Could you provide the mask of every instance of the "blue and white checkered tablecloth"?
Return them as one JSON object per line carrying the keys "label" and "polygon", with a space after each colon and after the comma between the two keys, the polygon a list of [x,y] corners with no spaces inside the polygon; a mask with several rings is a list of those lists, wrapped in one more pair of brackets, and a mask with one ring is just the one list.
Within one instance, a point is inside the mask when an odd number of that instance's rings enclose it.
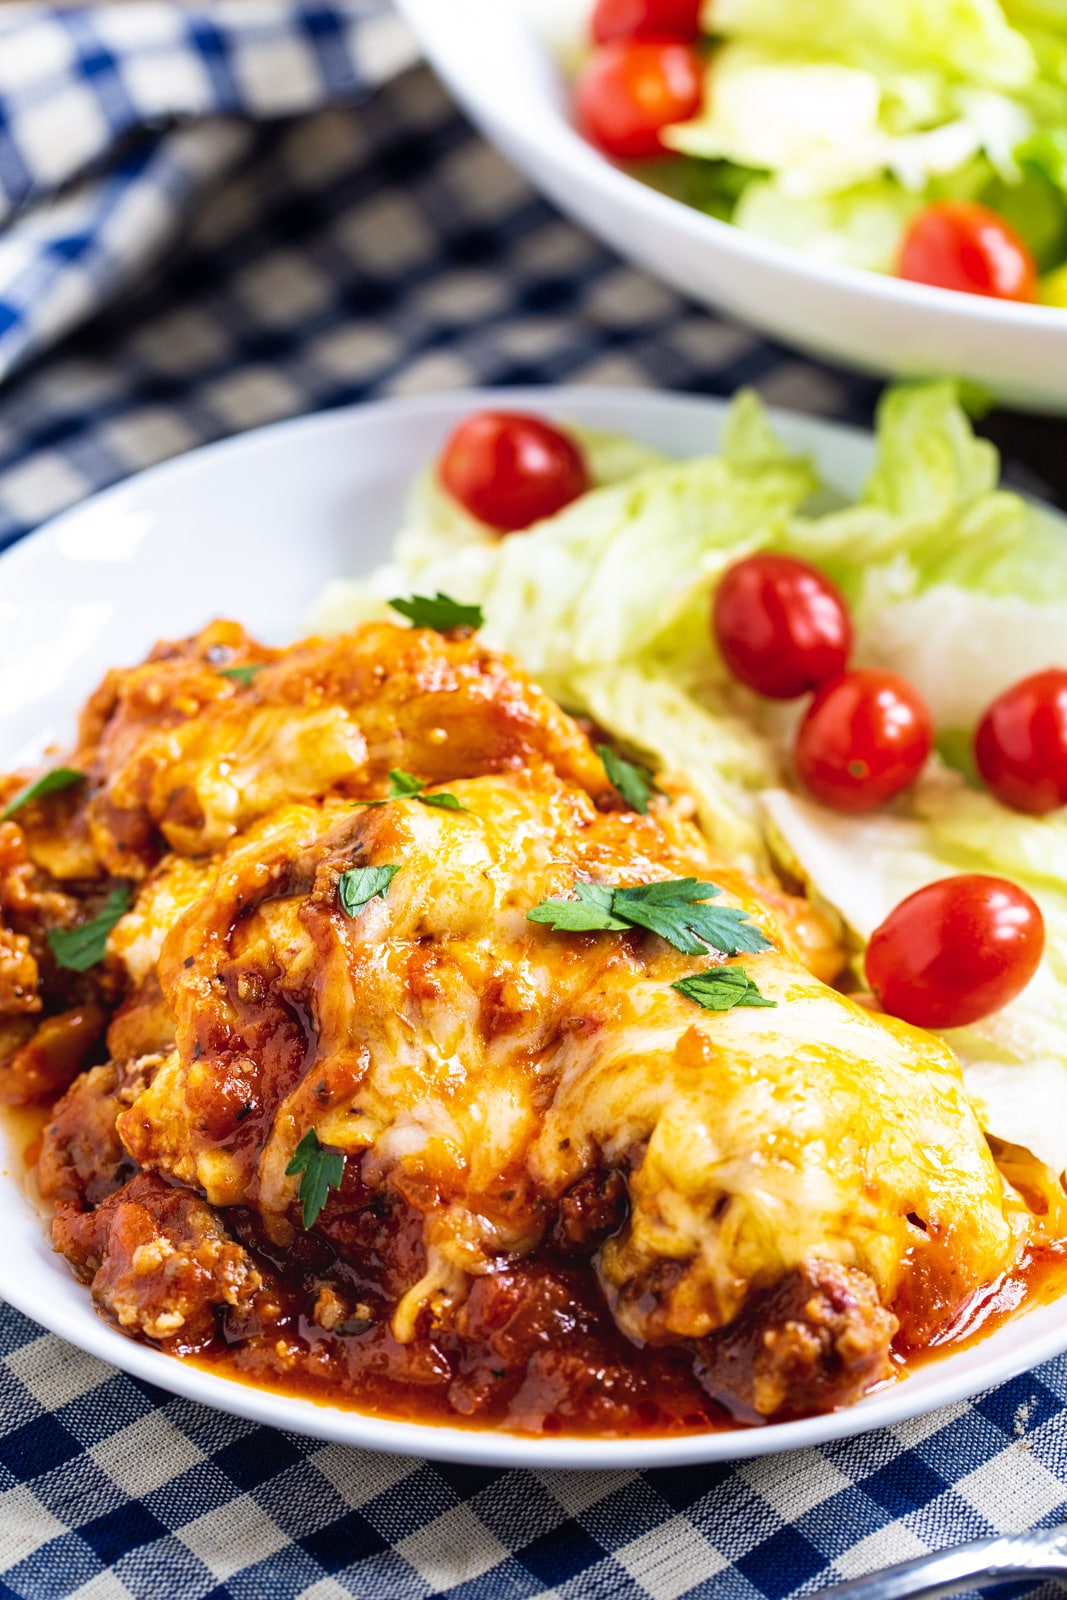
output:
{"label": "blue and white checkered tablecloth", "polygon": [[[134,1],[123,9],[50,13],[24,6],[0,12],[0,423],[0,544],[10,542],[65,505],[156,460],[252,425],[357,399],[472,383],[585,382],[652,385],[718,393],[755,382],[770,400],[867,422],[877,389],[869,380],[816,367],[700,312],[621,264],[537,199],[456,113],[391,20],[372,5],[235,0],[184,10]],[[774,1600],[966,1538],[1067,1519],[1067,1358],[927,1419],[818,1450],[729,1466],[646,1473],[497,1472],[381,1456],[268,1431],[195,1406],[121,1375],[0,1306],[0,1598],[101,1600],[597,1600]],[[1036,430],[1048,466],[1062,436]]]}

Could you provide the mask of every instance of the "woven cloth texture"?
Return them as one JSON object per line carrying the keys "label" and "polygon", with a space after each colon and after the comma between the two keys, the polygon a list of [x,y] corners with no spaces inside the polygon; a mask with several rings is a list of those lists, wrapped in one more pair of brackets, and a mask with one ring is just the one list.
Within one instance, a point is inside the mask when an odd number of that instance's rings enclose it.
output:
{"label": "woven cloth texture", "polygon": [[[754,382],[770,401],[869,423],[878,390],[871,380],[818,367],[707,315],[622,264],[548,207],[471,131],[424,68],[399,71],[411,51],[391,19],[368,9],[356,28],[319,6],[283,13],[300,34],[308,73],[319,70],[321,39],[345,40],[346,77],[331,46],[315,84],[287,103],[272,96],[280,75],[248,66],[266,121],[186,123],[154,138],[139,176],[177,159],[169,144],[213,127],[232,141],[174,201],[154,267],[130,253],[63,324],[78,330],[0,386],[0,543],[11,543],[56,510],[152,462],[254,425],[355,400],[470,384],[579,382],[655,386],[721,394]],[[446,1594],[456,1600],[672,1600],[685,1595],[741,1600],[789,1596],[969,1537],[1067,1519],[1067,1360],[1057,1361],[973,1402],[885,1431],[816,1450],[725,1466],[645,1473],[496,1472],[383,1456],[268,1431],[179,1400],[112,1370],[0,1307],[0,1596],[31,1600],[415,1600]],[[40,195],[60,181],[99,196],[118,178],[101,145],[72,168],[35,177],[32,142],[15,135],[9,45],[19,26],[0,18],[0,191],[10,219],[0,238],[0,302],[11,302],[4,250],[49,223]],[[159,120],[158,79],[125,71],[124,44],[109,34],[113,65],[91,72],[92,86],[148,85]],[[169,27],[174,59],[203,66],[203,39],[187,16]],[[39,304],[27,290],[8,367],[55,336],[26,334]],[[79,13],[68,37],[97,38],[103,13]],[[127,110],[115,114],[126,157],[138,141]],[[64,70],[81,73],[91,47],[79,44]],[[160,26],[158,11],[135,3],[128,12]],[[88,256],[109,254],[92,228]],[[239,14],[213,7],[213,22]],[[283,35],[267,33],[269,57]]]}
{"label": "woven cloth texture", "polygon": [[24,4],[0,10],[0,377],[114,298],[168,246],[211,185],[249,153],[257,124],[357,99],[397,69],[412,48],[398,24],[366,26],[368,7],[353,0],[338,5],[307,0],[230,0],[184,5],[135,0],[129,4],[54,10]]}

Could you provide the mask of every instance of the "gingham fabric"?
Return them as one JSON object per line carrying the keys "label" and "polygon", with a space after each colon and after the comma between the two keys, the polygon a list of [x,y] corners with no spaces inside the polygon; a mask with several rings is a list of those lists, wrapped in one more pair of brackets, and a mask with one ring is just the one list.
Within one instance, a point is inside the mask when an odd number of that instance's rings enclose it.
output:
{"label": "gingham fabric", "polygon": [[[428,1600],[676,1600],[774,1600],[980,1534],[1067,1520],[1067,1361],[1057,1361],[971,1403],[897,1428],[815,1451],[724,1467],[645,1473],[494,1472],[375,1455],[267,1431],[170,1397],[80,1354],[6,1307],[0,1309],[0,1600]],[[465,124],[423,68],[396,75],[364,103],[238,132],[237,165],[201,197],[169,253],[137,287],[0,388],[0,541],[11,542],[60,507],[153,461],[252,425],[353,400],[472,383],[584,382],[649,385],[721,393],[755,382],[770,400],[867,422],[878,388],[867,380],[817,367],[708,316],[620,263],[548,208]],[[1062,425],[999,419],[1001,436],[1028,446],[1021,482],[1062,469]],[[352,61],[399,64],[406,48],[388,20],[369,17],[348,36]]]}
{"label": "gingham fabric", "polygon": [[232,0],[185,6],[136,0],[132,3],[56,11],[25,4],[0,10],[0,258],[0,377],[116,296],[171,240],[210,184],[249,153],[256,123],[355,98],[398,67],[411,44],[397,29],[366,29],[360,4],[295,4],[290,0]]}

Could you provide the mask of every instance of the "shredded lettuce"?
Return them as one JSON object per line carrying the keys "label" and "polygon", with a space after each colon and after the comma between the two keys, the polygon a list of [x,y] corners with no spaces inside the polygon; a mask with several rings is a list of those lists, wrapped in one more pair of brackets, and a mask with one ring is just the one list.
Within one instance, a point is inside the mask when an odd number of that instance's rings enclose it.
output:
{"label": "shredded lettuce", "polygon": [[[721,213],[747,231],[825,260],[890,274],[896,272],[902,237],[909,222],[932,198],[978,199],[1003,217],[1028,245],[1041,272],[1053,270],[1067,252],[1067,207],[1062,190],[1067,186],[1067,143],[1064,148],[1062,183],[1054,184],[1027,153],[1037,137],[1018,148],[1020,167],[1010,160],[1014,175],[1006,181],[984,155],[927,183],[919,193],[886,175],[830,195],[797,198],[784,192],[781,184],[761,174],[749,175],[739,188],[731,210]],[[691,184],[691,204],[704,205],[696,185]],[[692,161],[682,164],[687,170],[701,166]],[[683,195],[683,186],[675,184],[675,191]],[[708,167],[721,172],[722,164]]]}
{"label": "shredded lettuce", "polygon": [[[329,583],[318,598],[312,622],[317,629],[328,634],[343,631],[361,622],[393,617],[387,603],[393,596],[413,591],[425,570],[461,559],[469,560],[473,568],[471,583],[477,588],[478,551],[492,550],[498,543],[497,536],[445,491],[434,468],[429,466],[416,480],[409,499],[404,525],[398,536],[392,560],[357,582],[339,578]],[[654,448],[626,436],[572,426],[570,431],[581,446],[592,486],[599,488],[623,482],[668,463],[670,458]]]}
{"label": "shredded lettuce", "polygon": [[761,176],[746,184],[730,220],[745,230],[773,242],[801,250],[825,261],[886,273],[893,272],[904,228],[923,201],[886,178],[868,182],[834,195],[799,198],[788,195],[774,182]]}
{"label": "shredded lettuce", "polygon": [[993,445],[977,436],[953,384],[927,381],[889,389],[878,411],[876,459],[864,490],[854,505],[816,515],[807,509],[820,485],[810,463],[781,444],[756,396],[742,393],[727,414],[720,453],[680,463],[620,440],[582,436],[599,487],[521,536],[499,539],[457,507],[429,471],[417,484],[391,568],[363,584],[335,591],[339,622],[353,606],[373,606],[403,585],[431,585],[484,606],[488,639],[521,655],[557,695],[572,699],[576,673],[646,663],[688,693],[707,701],[728,688],[706,627],[711,594],[721,570],[754,548],[779,547],[816,563],[838,583],[854,608],[859,659],[909,673],[928,696],[940,730],[960,729],[1006,684],[1059,659],[1067,633],[1067,522],[999,485],[999,460]]}
{"label": "shredded lettuce", "polygon": [[[778,766],[779,730],[769,726],[739,743],[736,698],[709,641],[708,616],[712,592],[721,570],[748,552],[766,546],[789,550],[821,566],[839,584],[855,609],[858,659],[907,673],[925,694],[943,734],[970,727],[990,699],[1018,677],[1056,661],[1067,633],[1067,539],[1062,522],[998,486],[999,462],[993,446],[977,437],[952,383],[904,384],[887,392],[878,415],[876,463],[857,503],[819,516],[805,510],[819,485],[810,463],[783,447],[756,396],[741,394],[728,413],[719,453],[678,464],[631,442],[600,435],[581,436],[598,488],[527,533],[501,540],[460,510],[429,471],[417,484],[392,565],[358,584],[333,584],[319,607],[318,626],[333,630],[382,612],[392,593],[436,588],[484,607],[488,642],[516,652],[562,702],[589,712],[662,765],[691,768],[695,731],[713,718],[720,733],[709,741],[711,771],[697,783],[705,825],[756,865],[763,860],[750,796]],[[635,692],[603,702],[612,673],[624,668],[640,674]]]}
{"label": "shredded lettuce", "polygon": [[721,160],[773,173],[785,194],[801,197],[834,193],[879,174],[885,164],[887,137],[880,123],[881,92],[877,78],[869,72],[830,61],[799,61],[747,43],[727,44],[716,52],[708,68],[703,110],[697,119],[667,130],[663,141],[683,154]]}
{"label": "shredded lettuce", "polygon": [[[1011,683],[1067,657],[1067,599],[1038,606],[1026,600],[995,596],[949,584],[933,586],[915,598],[893,601],[891,596],[880,608],[868,599],[861,654],[867,664],[878,665],[909,679],[923,695],[941,734],[968,737],[987,705]],[[947,755],[951,764],[967,772],[966,751]]]}
{"label": "shredded lettuce", "polygon": [[904,384],[888,391],[879,410],[877,463],[858,504],[826,517],[791,519],[785,545],[824,568],[841,586],[854,607],[860,661],[906,673],[924,693],[941,730],[972,724],[990,699],[1020,677],[1062,659],[1067,630],[1067,526],[1063,519],[998,486],[1000,461],[992,444],[977,437],[951,383]]}
{"label": "shredded lettuce", "polygon": [[1009,23],[998,0],[860,0],[710,0],[705,19],[709,31],[734,39],[745,38],[772,44],[797,40],[805,50],[868,63],[908,63],[957,79],[994,87],[1014,87],[1027,83],[1035,72],[1032,52],[1025,38]]}
{"label": "shredded lettuce", "polygon": [[714,577],[741,551],[767,542],[814,483],[806,464],[785,460],[778,466],[739,467],[724,455],[656,469],[621,484],[592,492],[528,534],[463,551],[454,569],[462,599],[475,598],[487,613],[486,639],[513,648],[524,639],[523,658],[553,689],[566,697],[570,676],[577,670],[620,663],[660,649],[673,655],[697,594],[707,595]]}
{"label": "shredded lettuce", "polygon": [[1052,32],[1067,31],[1067,0],[1006,0],[1005,11],[1009,19],[1018,27],[1046,28]]}
{"label": "shredded lettuce", "polygon": [[[878,74],[865,66],[798,54],[795,45],[763,45],[741,40],[722,44],[709,60],[703,107],[697,118],[666,130],[664,142],[684,155],[728,162],[769,174],[771,185],[784,199],[802,200],[839,195],[889,175],[904,192],[921,197],[930,186],[964,170],[981,154],[1002,178],[1019,180],[1015,149],[1035,134],[1035,114],[1018,100],[992,89],[938,81],[927,74]],[[747,213],[741,206],[734,218],[741,222]]]}
{"label": "shredded lettuce", "polygon": [[[424,564],[437,560],[449,549],[457,550],[465,546],[496,545],[496,534],[463,509],[444,489],[434,469],[428,468],[415,484],[407,518],[397,546],[397,561],[414,576]],[[670,458],[653,448],[627,437],[598,430],[571,428],[571,432],[580,445],[592,485],[600,488],[627,481],[646,471],[668,464]]]}
{"label": "shredded lettuce", "polygon": [[966,413],[958,403],[955,385],[946,382],[901,385],[887,391],[882,400],[877,421],[878,457],[863,494],[863,502],[901,516],[950,513],[960,505],[995,491],[999,476],[999,463],[994,446],[976,437]]}
{"label": "shredded lettuce", "polygon": [[706,90],[699,115],[666,131],[665,142],[691,159],[682,168],[707,168],[715,177],[703,185],[697,176],[664,177],[662,184],[691,203],[758,235],[825,260],[894,273],[904,230],[918,208],[949,196],[979,199],[1019,231],[1045,273],[1063,264],[1067,246],[1067,10],[1060,0],[721,0],[706,8],[704,23],[710,38]]}

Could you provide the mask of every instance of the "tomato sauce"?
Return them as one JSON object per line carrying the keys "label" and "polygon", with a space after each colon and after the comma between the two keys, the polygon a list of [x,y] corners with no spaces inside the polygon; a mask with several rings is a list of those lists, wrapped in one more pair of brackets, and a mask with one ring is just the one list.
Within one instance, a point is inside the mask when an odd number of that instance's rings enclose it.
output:
{"label": "tomato sauce", "polygon": [[[388,1312],[399,1285],[415,1281],[423,1265],[419,1213],[396,1200],[367,1205],[338,1194],[324,1215],[325,1237],[306,1235],[285,1254],[269,1245],[253,1212],[236,1207],[221,1214],[229,1230],[252,1255],[266,1282],[249,1320],[220,1310],[215,1337],[196,1346],[168,1340],[163,1349],[214,1374],[278,1392],[394,1420],[512,1430],[540,1436],[659,1437],[723,1431],[759,1421],[733,1413],[706,1393],[694,1375],[692,1349],[637,1348],[619,1333],[587,1261],[545,1246],[493,1276],[476,1280],[460,1313],[436,1322],[429,1308],[420,1315],[414,1341],[401,1345],[391,1333]],[[1016,1315],[1067,1295],[1067,1244],[1031,1250],[1014,1268],[974,1296],[922,1351],[893,1348],[894,1383],[937,1359],[972,1346]],[[38,1107],[2,1113],[11,1153],[7,1165],[39,1208],[33,1169],[49,1108]]]}
{"label": "tomato sauce", "polygon": [[[726,1431],[753,1424],[754,1418],[738,1419],[703,1392],[693,1377],[690,1355],[682,1351],[637,1350],[618,1334],[603,1308],[592,1344],[587,1334],[554,1343],[548,1330],[532,1328],[511,1354],[526,1371],[517,1393],[511,1371],[504,1366],[491,1375],[500,1392],[466,1413],[456,1407],[457,1391],[442,1377],[449,1355],[447,1340],[420,1339],[414,1347],[398,1347],[386,1332],[368,1333],[343,1342],[328,1337],[294,1313],[290,1333],[274,1350],[259,1343],[196,1353],[187,1358],[207,1371],[286,1394],[383,1418],[437,1425],[498,1427],[545,1436],[658,1437]],[[924,1350],[893,1349],[894,1384],[934,1362],[977,1344],[1017,1315],[1067,1296],[1067,1248],[1057,1246],[1028,1252],[1017,1268],[978,1293]]]}
{"label": "tomato sauce", "polygon": [[[219,1341],[190,1355],[205,1368],[260,1385],[382,1416],[430,1423],[505,1427],[536,1434],[632,1435],[698,1432],[730,1426],[729,1413],[706,1394],[693,1374],[692,1352],[681,1349],[638,1349],[619,1333],[587,1260],[575,1261],[545,1247],[473,1283],[461,1309],[438,1319],[428,1307],[419,1315],[414,1341],[401,1345],[391,1333],[390,1313],[398,1288],[418,1279],[422,1264],[422,1215],[400,1203],[365,1206],[344,1218],[341,1205],[331,1201],[332,1216],[322,1219],[329,1234],[348,1247],[348,1259],[325,1260],[328,1244],[304,1237],[302,1263],[272,1252],[251,1212],[231,1211],[226,1221],[269,1280],[262,1327],[250,1330],[246,1319],[222,1317]],[[324,1300],[328,1317],[334,1295],[347,1313],[336,1328],[322,1327]]]}

